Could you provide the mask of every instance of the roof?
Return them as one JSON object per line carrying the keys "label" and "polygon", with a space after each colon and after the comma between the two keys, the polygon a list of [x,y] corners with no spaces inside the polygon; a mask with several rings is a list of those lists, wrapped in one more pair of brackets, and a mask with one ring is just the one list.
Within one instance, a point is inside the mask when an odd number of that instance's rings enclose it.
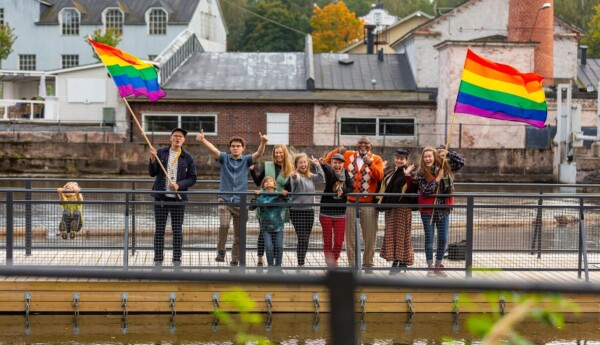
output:
{"label": "roof", "polygon": [[416,85],[406,54],[390,54],[384,55],[383,61],[379,61],[377,55],[361,54],[347,54],[327,53],[327,54],[314,54],[315,70],[315,88],[323,90],[390,90],[407,91],[416,89]]}
{"label": "roof", "polygon": [[577,75],[580,82],[586,87],[591,85],[596,89],[600,80],[600,59],[594,59],[586,58],[586,65],[581,65],[581,63],[578,64],[578,68]]}
{"label": "roof", "polygon": [[[306,53],[239,53],[233,52],[217,53],[199,52],[192,55],[169,79],[163,86],[165,90],[192,90],[249,91],[302,91],[307,90],[307,80]],[[315,90],[380,91],[416,91],[416,84],[405,54],[394,54],[384,55],[383,61],[378,60],[377,55],[357,54],[341,54],[328,53],[312,55],[314,62]],[[373,86],[372,80],[376,81]]]}
{"label": "roof", "polygon": [[58,14],[64,8],[77,8],[81,13],[81,24],[97,24],[102,23],[102,13],[105,8],[120,8],[125,14],[125,24],[145,24],[145,14],[148,9],[157,7],[165,9],[168,13],[169,23],[189,23],[200,0],[118,0],[53,0],[54,5],[50,6],[43,6],[46,10],[41,15],[38,24],[58,24]]}
{"label": "roof", "polygon": [[306,71],[304,59],[305,54],[296,52],[290,53],[213,53],[199,52],[194,54],[170,76],[164,87],[165,89],[186,90],[291,90],[306,90]]}

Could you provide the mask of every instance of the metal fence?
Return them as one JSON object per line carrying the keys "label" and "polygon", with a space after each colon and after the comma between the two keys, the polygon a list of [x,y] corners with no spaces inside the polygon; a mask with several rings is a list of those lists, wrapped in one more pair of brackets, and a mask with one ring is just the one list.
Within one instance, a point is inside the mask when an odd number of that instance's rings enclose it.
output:
{"label": "metal fence", "polygon": [[[7,187],[0,189],[0,219],[6,219],[5,224],[0,224],[0,236],[5,238],[0,244],[0,266],[56,266],[137,269],[154,265],[155,229],[155,202],[148,189],[149,180],[80,180],[85,199],[82,203],[84,221],[81,230],[64,239],[59,229],[63,211],[54,188],[36,187],[39,183],[60,185],[60,180],[30,180],[10,180],[11,184],[25,183],[25,187]],[[532,186],[549,192],[514,193],[508,192],[457,192],[451,215],[448,243],[466,241],[464,260],[444,260],[447,272],[462,272],[469,278],[476,270],[530,271],[571,271],[589,280],[588,272],[600,269],[600,195],[591,193],[557,193],[554,185]],[[226,245],[227,253],[222,263],[216,261],[220,222],[218,210],[217,191],[206,188],[214,186],[215,181],[208,181],[189,192],[183,222],[182,267],[206,269],[220,269],[228,267],[233,260],[231,250],[234,230],[231,223]],[[285,223],[283,235],[283,270],[326,269],[322,231],[319,220],[319,203],[305,205],[312,219],[304,219],[311,225],[304,266],[299,266],[298,231],[291,222]],[[229,204],[240,209],[240,241],[239,266],[254,269],[259,265],[257,251],[260,230],[255,211],[250,210],[252,192],[241,196],[241,203]],[[415,252],[415,264],[405,269],[409,271],[426,270],[423,224],[418,211],[412,211],[412,241]],[[388,271],[391,264],[379,256],[384,233],[385,217],[380,211],[373,267],[367,271]],[[363,258],[358,254],[354,262],[348,262],[346,247],[337,263],[342,267],[354,267],[358,274],[365,273],[361,266]],[[165,240],[164,266],[171,267],[173,237],[168,222]],[[116,181],[132,186],[123,189],[89,188],[85,186],[108,184]],[[373,208],[374,204],[347,203],[345,207],[361,210]],[[357,237],[355,252],[361,253],[361,233],[358,226],[354,229]],[[358,225],[361,212],[356,212]],[[315,201],[323,194],[315,193]],[[0,183],[6,183],[10,179],[1,179]],[[583,188],[596,188],[590,185]]]}

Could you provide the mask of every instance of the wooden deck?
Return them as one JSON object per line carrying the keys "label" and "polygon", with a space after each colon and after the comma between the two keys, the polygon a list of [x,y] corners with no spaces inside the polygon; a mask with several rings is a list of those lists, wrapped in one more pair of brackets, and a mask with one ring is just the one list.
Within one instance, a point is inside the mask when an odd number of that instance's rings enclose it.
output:
{"label": "wooden deck", "polygon": [[[122,297],[127,294],[126,312],[153,313],[172,313],[171,295],[175,293],[175,308],[177,312],[210,312],[214,311],[213,294],[221,295],[220,304],[224,310],[230,309],[226,300],[222,300],[223,293],[232,290],[236,285],[212,282],[144,281],[105,280],[74,278],[64,279],[57,278],[20,276],[16,277],[0,277],[0,312],[23,313],[25,306],[25,292],[31,295],[29,312],[74,313],[73,294],[79,294],[78,307],[79,312],[124,312]],[[414,312],[452,312],[455,307],[454,299],[459,296],[459,312],[485,312],[498,311],[500,303],[500,293],[495,299],[483,294],[466,291],[428,291],[421,289],[362,288],[356,292],[356,311],[361,312],[360,297],[364,294],[367,298],[365,312],[380,312],[403,313],[409,312],[409,305],[405,299],[410,295]],[[526,282],[536,281],[558,283],[585,284],[575,271],[545,271],[550,268],[577,268],[577,255],[548,253],[539,258],[528,253],[475,253],[474,258],[475,266],[491,268],[487,270],[472,272],[472,279],[521,281]],[[272,295],[272,312],[315,312],[314,295],[319,294],[319,312],[329,311],[328,291],[322,286],[307,286],[246,284],[242,287],[256,303],[256,310],[264,313],[268,310],[264,295]],[[119,250],[45,250],[36,249],[30,257],[21,250],[14,251],[13,266],[123,266],[123,252]],[[214,251],[184,252],[181,270],[195,272],[229,273],[231,269],[227,263],[214,263]],[[321,252],[309,252],[306,267],[297,270],[295,252],[289,251],[284,256],[283,275],[311,275],[324,274],[324,260]],[[389,264],[377,256],[376,265],[370,276],[394,279],[424,279],[427,275],[423,253],[416,253],[415,265],[405,272],[390,277]],[[578,304],[581,312],[600,313],[600,295],[566,295]],[[128,257],[130,267],[147,271],[154,270],[152,251],[142,250]],[[440,280],[465,280],[464,261],[446,261],[447,277],[428,278]],[[267,268],[257,268],[255,253],[247,254],[247,274],[264,274]],[[167,250],[164,266],[158,269],[169,272],[174,270]],[[590,283],[600,283],[600,271],[590,271]],[[513,304],[512,296],[505,293],[506,310],[510,311]],[[0,253],[0,265],[5,265],[5,253]],[[344,252],[339,266],[347,266]],[[501,266],[512,270],[497,270]],[[595,263],[592,268],[599,269]]]}

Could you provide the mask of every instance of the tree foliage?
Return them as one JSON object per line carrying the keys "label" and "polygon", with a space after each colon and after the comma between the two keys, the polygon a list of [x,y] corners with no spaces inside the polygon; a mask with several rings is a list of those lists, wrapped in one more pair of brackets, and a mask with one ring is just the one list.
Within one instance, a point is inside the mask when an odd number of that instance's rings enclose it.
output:
{"label": "tree foliage", "polygon": [[588,52],[590,57],[600,57],[600,5],[597,5],[594,9],[594,14],[589,24],[589,30],[586,36],[581,42],[588,45]]}
{"label": "tree foliage", "polygon": [[[117,29],[111,28],[107,28],[103,35],[101,28],[95,30],[91,36],[92,40],[96,42],[104,44],[112,47],[116,47],[121,41],[121,33],[116,30]],[[90,46],[93,52],[93,57],[99,61],[101,60],[96,54],[93,48]],[[88,38],[85,38],[86,43]]]}
{"label": "tree foliage", "polygon": [[9,23],[5,23],[0,26],[0,60],[4,60],[12,53],[12,49],[13,45],[17,38],[18,37],[14,35],[13,30],[8,24]]}
{"label": "tree foliage", "polygon": [[313,10],[313,15],[310,22],[313,30],[313,50],[316,52],[322,52],[337,51],[353,43],[363,39],[364,34],[363,29],[364,21],[357,17],[355,13],[349,11],[342,0],[336,3],[332,3],[322,8],[316,5]]}
{"label": "tree foliage", "polygon": [[[301,51],[304,49],[304,31],[296,29],[302,26],[302,18],[291,13],[281,0],[264,0],[253,3],[248,9],[257,15],[247,15],[244,24],[244,28],[240,36],[239,45],[236,50],[242,51],[257,52],[255,51],[274,52]],[[277,22],[286,26],[286,27],[276,24]]]}

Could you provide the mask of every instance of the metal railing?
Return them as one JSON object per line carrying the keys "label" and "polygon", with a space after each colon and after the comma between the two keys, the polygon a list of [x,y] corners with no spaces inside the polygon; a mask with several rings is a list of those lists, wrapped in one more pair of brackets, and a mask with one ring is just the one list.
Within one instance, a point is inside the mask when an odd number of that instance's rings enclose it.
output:
{"label": "metal railing", "polygon": [[[589,281],[589,271],[600,270],[600,195],[585,193],[470,193],[455,193],[456,202],[450,217],[449,243],[466,240],[464,260],[444,260],[447,272],[464,271],[467,278],[480,270],[527,271],[572,271]],[[85,198],[83,205],[84,226],[72,239],[62,239],[59,227],[63,211],[54,188],[32,187],[41,180],[29,179],[12,182],[25,183],[26,188],[0,188],[0,219],[5,218],[4,230],[0,224],[0,235],[5,237],[0,249],[5,255],[0,260],[0,265],[29,266],[41,265],[136,269],[152,265],[155,226],[154,211],[156,203],[150,194],[149,179],[125,180],[132,187],[120,189],[86,188],[86,184],[100,184],[124,180],[80,180]],[[223,194],[214,190],[215,181],[204,181],[195,188],[204,190],[190,191],[183,223],[183,266],[204,269],[223,268],[229,264],[214,262],[220,223],[218,212],[217,194]],[[313,213],[312,226],[304,267],[298,267],[298,243],[294,225],[286,222],[284,233],[284,270],[325,269],[321,226],[318,217],[320,203],[305,204]],[[241,201],[232,205],[240,208],[240,246],[239,265],[245,268],[257,267],[256,251],[259,234],[259,226],[254,212],[249,210],[249,193],[241,196]],[[415,265],[405,269],[409,271],[427,270],[424,258],[424,234],[419,212],[413,211],[412,216],[412,241],[415,252]],[[390,270],[389,264],[379,256],[382,241],[385,236],[385,217],[381,211],[379,215],[374,267],[368,270]],[[357,274],[363,274],[361,256],[357,255],[354,262],[348,262],[343,251],[340,261],[341,267],[353,267]],[[165,258],[169,258],[172,247],[171,236],[168,232],[165,241]],[[373,208],[375,204],[347,203],[345,207],[358,209]],[[360,254],[362,246],[360,227],[355,228],[357,238],[355,252]],[[232,247],[232,227],[227,242],[227,249]],[[558,187],[546,184],[545,189]],[[449,206],[439,204],[436,209]],[[324,194],[315,193],[317,199]]]}

